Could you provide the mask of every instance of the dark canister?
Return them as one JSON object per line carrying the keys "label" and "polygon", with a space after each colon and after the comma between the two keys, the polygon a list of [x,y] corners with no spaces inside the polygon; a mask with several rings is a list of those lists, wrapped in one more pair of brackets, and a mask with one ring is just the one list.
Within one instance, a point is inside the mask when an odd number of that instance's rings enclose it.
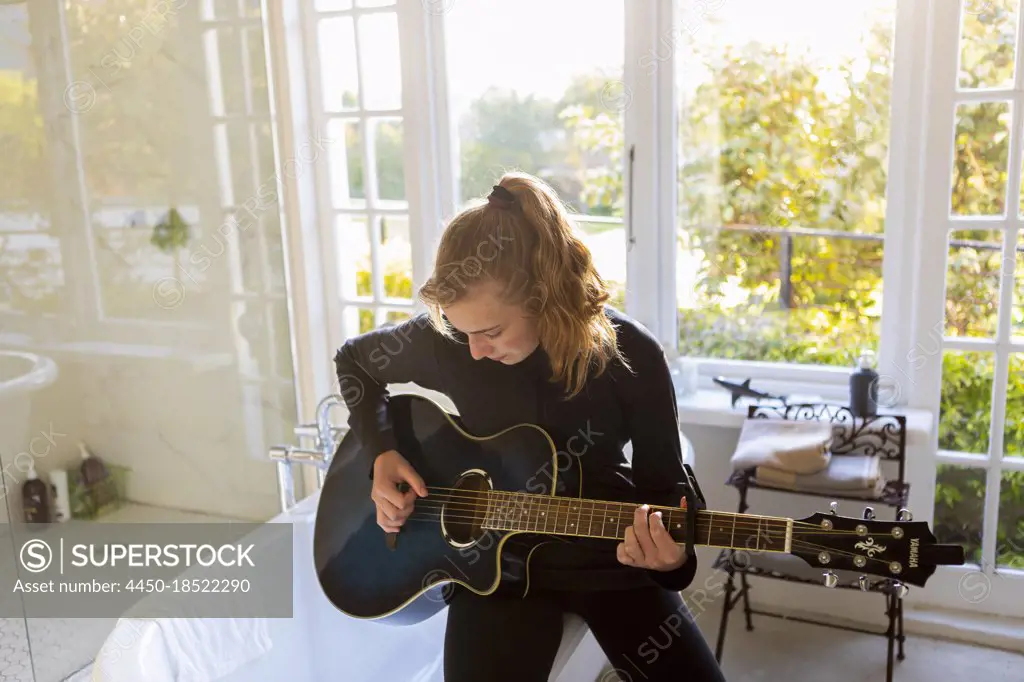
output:
{"label": "dark canister", "polygon": [[878,391],[879,375],[873,366],[873,352],[866,350],[859,355],[857,366],[851,374],[849,379],[850,397],[850,409],[855,417],[871,417],[877,414]]}

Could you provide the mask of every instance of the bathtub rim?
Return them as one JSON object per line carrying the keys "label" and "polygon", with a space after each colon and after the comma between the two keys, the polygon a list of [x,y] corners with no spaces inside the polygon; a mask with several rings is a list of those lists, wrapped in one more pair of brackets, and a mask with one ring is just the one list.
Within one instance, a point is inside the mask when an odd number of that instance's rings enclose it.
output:
{"label": "bathtub rim", "polygon": [[56,381],[58,374],[56,362],[49,357],[28,352],[4,349],[0,348],[0,363],[7,357],[15,357],[29,362],[31,366],[28,370],[8,380],[0,382],[0,398],[38,391],[51,385]]}

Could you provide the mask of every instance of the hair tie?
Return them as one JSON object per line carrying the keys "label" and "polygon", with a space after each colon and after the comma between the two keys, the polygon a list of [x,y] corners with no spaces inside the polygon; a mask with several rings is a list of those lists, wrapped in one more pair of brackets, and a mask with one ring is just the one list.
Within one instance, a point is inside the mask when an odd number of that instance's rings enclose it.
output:
{"label": "hair tie", "polygon": [[491,194],[487,197],[489,205],[497,206],[501,208],[511,208],[517,203],[514,195],[505,187],[498,185],[493,185]]}

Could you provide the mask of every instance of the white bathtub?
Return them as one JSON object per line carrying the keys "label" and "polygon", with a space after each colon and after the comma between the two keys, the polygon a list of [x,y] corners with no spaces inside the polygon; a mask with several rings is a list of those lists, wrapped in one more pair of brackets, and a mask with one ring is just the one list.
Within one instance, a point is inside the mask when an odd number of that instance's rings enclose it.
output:
{"label": "white bathtub", "polygon": [[[293,524],[293,617],[289,619],[212,619],[175,625],[156,619],[120,619],[95,659],[92,682],[176,682],[182,679],[206,679],[224,682],[321,682],[331,680],[350,682],[378,682],[385,679],[406,682],[443,682],[442,655],[446,610],[414,626],[394,626],[348,618],[339,613],[322,594],[313,565],[313,528],[319,493],[315,493],[271,521]],[[592,634],[578,617],[567,618],[561,646],[551,678],[552,682],[594,682],[606,661]],[[190,658],[204,658],[214,648],[220,671],[207,677],[186,677],[184,671]],[[268,646],[260,647],[254,642],[254,634],[264,638]]]}

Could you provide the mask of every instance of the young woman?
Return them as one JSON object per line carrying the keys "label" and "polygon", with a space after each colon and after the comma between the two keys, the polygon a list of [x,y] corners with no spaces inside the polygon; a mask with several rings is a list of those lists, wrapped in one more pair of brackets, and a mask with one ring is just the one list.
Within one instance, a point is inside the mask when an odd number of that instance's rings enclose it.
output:
{"label": "young woman", "polygon": [[[334,358],[340,382],[358,379],[363,391],[351,393],[349,426],[374,453],[372,495],[381,529],[394,533],[404,524],[419,497],[427,495],[424,482],[397,450],[386,420],[387,384],[412,382],[450,397],[469,432],[484,436],[521,423],[538,424],[583,465],[585,498],[680,506],[676,485],[684,480],[675,396],[664,352],[657,339],[639,323],[607,304],[609,293],[554,190],[538,179],[523,173],[506,173],[485,202],[463,211],[450,222],[441,239],[432,276],[418,292],[428,311],[393,328],[369,332],[346,342]],[[706,682],[723,680],[715,660],[678,593],[692,581],[697,564],[671,539],[658,514],[639,504],[623,542],[587,540],[543,544],[530,558],[530,589],[525,598],[479,595],[461,587],[450,600],[444,652],[446,682],[512,681],[546,682],[562,636],[563,612],[579,613],[623,680]],[[632,461],[622,453],[627,441],[632,444]],[[398,483],[407,482],[411,491],[399,493]]]}

